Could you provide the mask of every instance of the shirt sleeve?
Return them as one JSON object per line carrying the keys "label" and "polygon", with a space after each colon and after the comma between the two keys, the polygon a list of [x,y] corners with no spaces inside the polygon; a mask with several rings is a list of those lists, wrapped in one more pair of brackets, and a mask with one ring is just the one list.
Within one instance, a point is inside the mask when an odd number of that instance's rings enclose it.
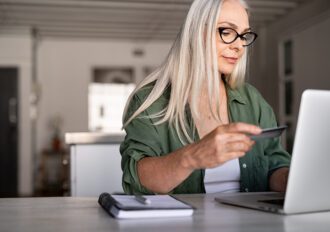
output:
{"label": "shirt sleeve", "polygon": [[[146,116],[150,116],[146,110],[139,115],[130,122],[125,128],[126,134],[125,138],[120,147],[120,152],[122,156],[121,166],[123,171],[122,182],[123,189],[125,193],[130,194],[153,194],[153,193],[141,185],[138,175],[137,170],[137,162],[143,158],[148,157],[153,157],[161,155],[161,146],[159,142],[159,135],[153,121]],[[128,108],[125,120],[131,115],[135,112],[142,102],[140,98],[136,94],[132,99]]]}
{"label": "shirt sleeve", "polygon": [[[268,157],[268,176],[269,176],[277,169],[283,167],[288,167],[290,166],[291,156],[287,151],[285,151],[281,144],[280,136],[276,138],[270,139],[263,141],[264,153],[265,156]],[[277,121],[274,113],[271,107],[265,100],[263,100],[261,105],[260,126],[263,128],[270,128],[277,127]]]}

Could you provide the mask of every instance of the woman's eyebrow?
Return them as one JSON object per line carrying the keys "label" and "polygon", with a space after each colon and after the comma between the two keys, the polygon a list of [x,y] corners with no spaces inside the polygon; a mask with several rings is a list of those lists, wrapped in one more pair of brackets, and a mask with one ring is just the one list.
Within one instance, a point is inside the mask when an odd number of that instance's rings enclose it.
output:
{"label": "woman's eyebrow", "polygon": [[[238,26],[237,25],[230,22],[225,21],[223,22],[219,22],[218,25],[221,24],[227,24],[232,28],[236,30],[238,29]],[[245,32],[252,30],[251,29],[251,28],[247,28],[242,31]]]}

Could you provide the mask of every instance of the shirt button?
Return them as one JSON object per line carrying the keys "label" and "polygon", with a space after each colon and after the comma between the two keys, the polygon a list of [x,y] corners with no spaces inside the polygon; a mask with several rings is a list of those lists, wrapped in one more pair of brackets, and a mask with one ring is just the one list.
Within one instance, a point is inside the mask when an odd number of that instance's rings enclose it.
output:
{"label": "shirt button", "polygon": [[244,162],[242,166],[244,169],[247,168],[247,166]]}
{"label": "shirt button", "polygon": [[249,192],[249,189],[247,188],[245,188],[245,192]]}

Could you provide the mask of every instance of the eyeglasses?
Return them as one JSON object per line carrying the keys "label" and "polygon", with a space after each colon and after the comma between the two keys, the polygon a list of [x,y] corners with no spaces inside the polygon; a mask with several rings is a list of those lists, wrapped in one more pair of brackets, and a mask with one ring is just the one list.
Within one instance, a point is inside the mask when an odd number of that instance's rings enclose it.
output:
{"label": "eyeglasses", "polygon": [[252,32],[247,32],[240,34],[235,30],[231,28],[227,28],[219,27],[218,30],[221,38],[224,43],[229,44],[233,43],[239,37],[243,42],[243,46],[245,47],[250,45],[255,41],[258,36],[256,33]]}

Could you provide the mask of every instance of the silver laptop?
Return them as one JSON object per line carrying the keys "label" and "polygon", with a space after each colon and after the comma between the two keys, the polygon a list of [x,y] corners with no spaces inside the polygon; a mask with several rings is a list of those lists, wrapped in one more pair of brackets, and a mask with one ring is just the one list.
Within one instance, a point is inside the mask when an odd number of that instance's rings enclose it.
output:
{"label": "silver laptop", "polygon": [[248,193],[219,194],[216,198],[218,202],[244,207],[284,214],[291,214],[330,210],[330,115],[330,91],[320,90],[306,90],[302,95],[296,132],[289,176],[286,194],[270,192]]}

